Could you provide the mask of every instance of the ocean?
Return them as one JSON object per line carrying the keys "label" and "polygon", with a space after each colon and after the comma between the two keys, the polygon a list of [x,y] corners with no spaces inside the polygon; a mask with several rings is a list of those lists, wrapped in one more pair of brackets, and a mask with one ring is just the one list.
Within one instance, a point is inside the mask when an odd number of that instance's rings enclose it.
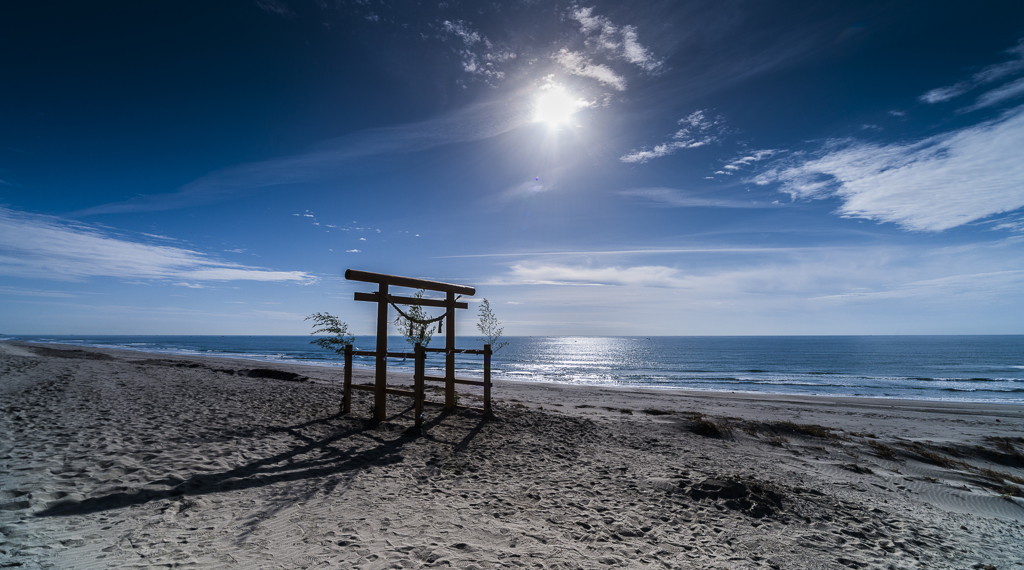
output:
{"label": "ocean", "polygon": [[[494,354],[492,372],[496,378],[572,384],[782,394],[846,396],[1024,404],[1024,335],[991,336],[769,336],[747,337],[507,337],[508,345]],[[153,353],[227,357],[258,361],[342,367],[342,357],[310,344],[309,336],[30,336],[4,335],[1,339],[124,349]],[[482,376],[482,356],[457,356],[457,376],[475,378]],[[413,361],[389,358],[389,369],[412,372]],[[473,337],[459,337],[455,345],[460,348],[482,348],[482,341]],[[443,369],[443,355],[432,354],[427,362],[428,374]],[[389,352],[410,350],[403,337],[389,337]],[[355,337],[357,349],[374,350],[375,337]],[[372,368],[372,358],[355,358],[354,366]],[[443,346],[443,339],[434,339],[430,346]]]}

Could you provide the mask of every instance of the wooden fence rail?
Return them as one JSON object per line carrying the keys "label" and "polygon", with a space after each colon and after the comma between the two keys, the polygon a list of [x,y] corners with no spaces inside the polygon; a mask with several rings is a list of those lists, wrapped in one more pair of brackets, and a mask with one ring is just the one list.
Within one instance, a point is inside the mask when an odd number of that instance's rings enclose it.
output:
{"label": "wooden fence rail", "polygon": [[[386,394],[415,398],[415,426],[421,428],[423,419],[423,407],[426,402],[425,397],[425,381],[442,382],[446,384],[446,397],[445,408],[455,408],[454,399],[447,396],[454,393],[455,384],[478,386],[484,387],[484,401],[483,412],[491,413],[491,364],[492,350],[489,344],[484,345],[484,349],[450,349],[438,348],[430,349],[417,344],[413,353],[393,352],[386,352],[384,357],[397,358],[415,358],[413,391],[388,388],[383,389]],[[425,376],[425,364],[427,352],[437,352],[449,354],[465,354],[484,355],[484,377],[483,381],[443,377]],[[378,391],[378,387],[374,385],[360,385],[352,383],[352,356],[378,357],[377,351],[358,351],[353,349],[351,345],[346,345],[345,354],[342,413],[347,414],[351,412],[351,390]]]}

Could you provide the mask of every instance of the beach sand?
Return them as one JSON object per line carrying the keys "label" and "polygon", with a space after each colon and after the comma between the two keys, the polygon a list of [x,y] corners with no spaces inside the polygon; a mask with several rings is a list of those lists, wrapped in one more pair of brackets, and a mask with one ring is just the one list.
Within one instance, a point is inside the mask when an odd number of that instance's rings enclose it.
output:
{"label": "beach sand", "polygon": [[[369,422],[371,393],[354,392],[353,414],[339,415],[341,369],[0,342],[0,567],[39,568],[521,568],[1024,568],[1024,406],[618,389],[496,381],[494,415],[427,406],[423,433],[413,433],[412,400],[389,396],[389,421]],[[248,375],[254,369],[274,369],[299,375],[294,381]],[[479,394],[462,390],[461,403],[479,406]],[[356,382],[371,382],[371,371],[356,371]],[[411,385],[411,377],[391,375],[391,383]]]}

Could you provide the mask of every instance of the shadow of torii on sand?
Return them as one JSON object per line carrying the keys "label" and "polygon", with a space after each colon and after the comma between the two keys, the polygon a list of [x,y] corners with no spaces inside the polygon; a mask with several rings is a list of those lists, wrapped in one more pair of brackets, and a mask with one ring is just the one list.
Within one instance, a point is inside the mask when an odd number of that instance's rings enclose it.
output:
{"label": "shadow of torii on sand", "polygon": [[[248,463],[223,472],[196,474],[168,489],[146,489],[131,493],[119,492],[80,500],[65,500],[33,515],[39,517],[84,515],[185,496],[197,496],[263,487],[281,483],[323,478],[404,462],[403,449],[418,443],[436,443],[456,451],[465,448],[495,416],[471,410],[442,410],[423,424],[422,429],[407,428],[392,422],[400,417],[411,418],[413,409],[411,405],[384,423],[340,414],[291,426],[267,428],[268,435],[286,433],[295,438],[299,443],[284,452]],[[466,433],[459,441],[448,441],[432,434],[429,429],[454,424],[457,431]],[[339,430],[321,439],[302,434],[303,429],[329,426],[337,423]],[[148,485],[170,485],[176,482],[166,478],[148,483]],[[371,449],[357,450],[361,443],[375,442]],[[348,443],[355,451],[332,445]]]}

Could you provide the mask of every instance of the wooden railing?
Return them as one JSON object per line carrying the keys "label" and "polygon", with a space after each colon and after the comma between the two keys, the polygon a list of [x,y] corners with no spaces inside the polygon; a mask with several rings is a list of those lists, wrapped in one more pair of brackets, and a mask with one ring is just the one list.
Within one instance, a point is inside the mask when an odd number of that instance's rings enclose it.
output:
{"label": "wooden railing", "polygon": [[[416,427],[421,427],[423,419],[423,406],[427,403],[436,404],[425,400],[425,381],[445,383],[445,408],[464,407],[455,405],[455,384],[478,386],[484,387],[483,410],[486,414],[491,412],[491,345],[485,344],[483,349],[461,349],[427,348],[417,344],[412,353],[398,352],[385,352],[384,358],[414,358],[414,387],[412,391],[384,387],[385,394],[415,398],[415,417]],[[452,358],[455,354],[483,355],[484,359],[484,377],[482,381],[455,378],[453,373],[444,377],[425,376],[426,356],[427,352],[444,353]],[[376,385],[361,385],[352,383],[352,356],[378,357],[378,352],[354,350],[351,345],[346,345],[344,356],[345,358],[342,410],[346,415],[351,412],[351,393],[353,389],[373,392],[377,390]]]}

